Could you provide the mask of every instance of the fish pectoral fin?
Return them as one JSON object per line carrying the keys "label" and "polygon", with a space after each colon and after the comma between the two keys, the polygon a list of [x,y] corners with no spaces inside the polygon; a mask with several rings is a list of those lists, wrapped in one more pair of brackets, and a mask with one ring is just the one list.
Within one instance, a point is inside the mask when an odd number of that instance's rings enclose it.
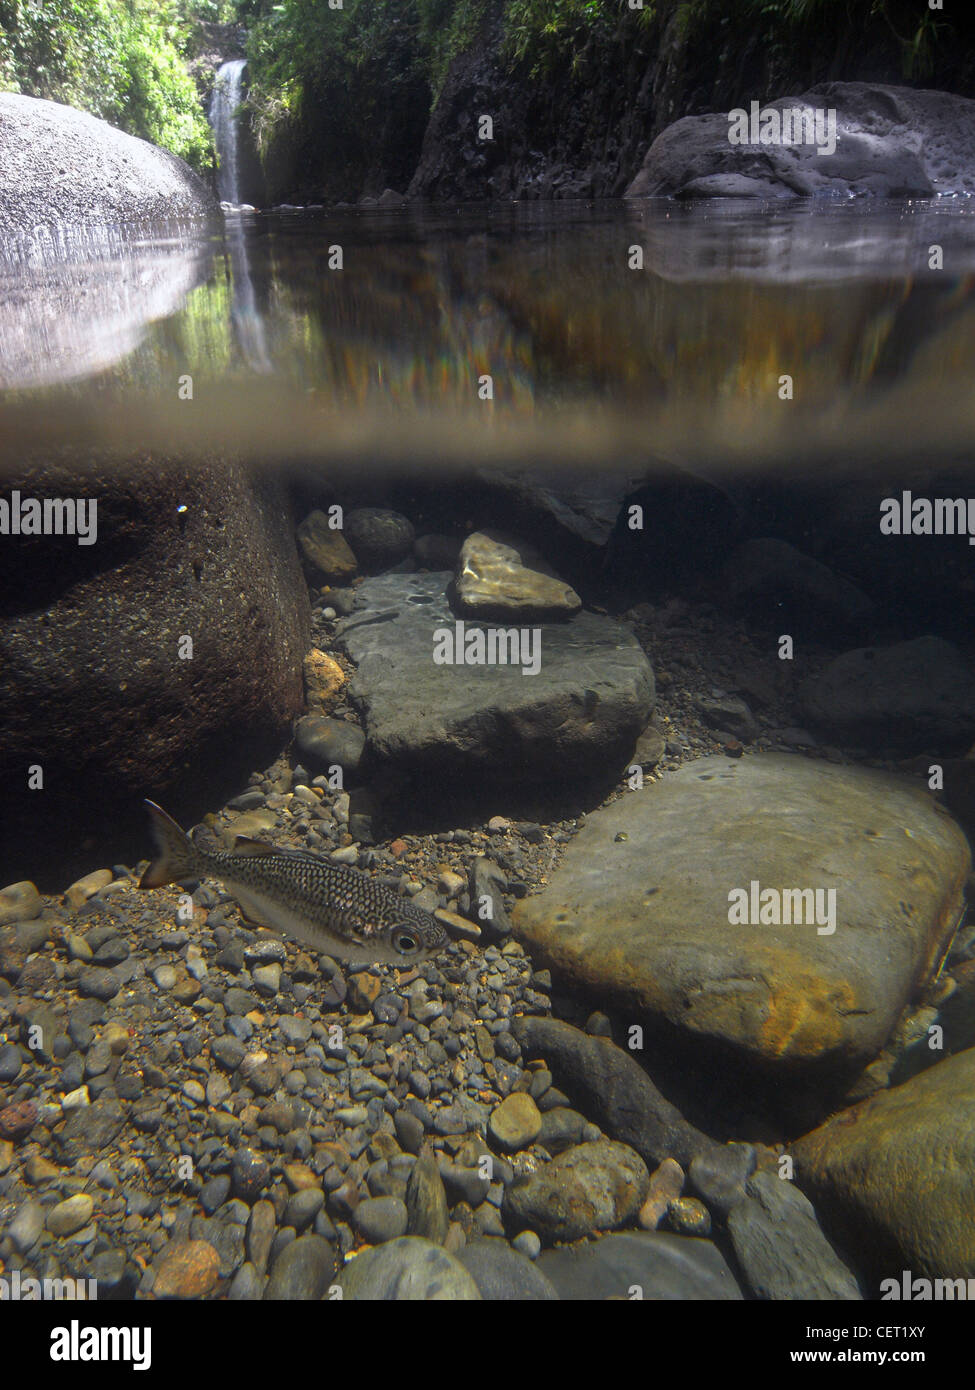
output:
{"label": "fish pectoral fin", "polygon": [[244,836],[236,836],[234,850],[236,854],[246,857],[281,853],[276,847],[266,842]]}

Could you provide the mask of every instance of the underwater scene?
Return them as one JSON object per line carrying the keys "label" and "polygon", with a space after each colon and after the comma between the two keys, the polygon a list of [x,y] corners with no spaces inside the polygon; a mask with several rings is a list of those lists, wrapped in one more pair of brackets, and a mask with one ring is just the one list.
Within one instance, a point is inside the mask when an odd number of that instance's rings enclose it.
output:
{"label": "underwater scene", "polygon": [[[80,74],[97,60],[51,4],[48,57],[24,7],[1,8],[0,219],[0,1300],[51,1304],[51,1360],[149,1362],[151,1305],[263,1301],[631,1301],[787,1305],[795,1314],[779,1360],[922,1361],[931,1305],[975,1298],[975,393],[975,75],[968,20],[891,2],[855,19],[833,4],[404,3],[252,2],[128,9],[125,103],[99,105]],[[124,1331],[107,1350],[97,1302]]]}

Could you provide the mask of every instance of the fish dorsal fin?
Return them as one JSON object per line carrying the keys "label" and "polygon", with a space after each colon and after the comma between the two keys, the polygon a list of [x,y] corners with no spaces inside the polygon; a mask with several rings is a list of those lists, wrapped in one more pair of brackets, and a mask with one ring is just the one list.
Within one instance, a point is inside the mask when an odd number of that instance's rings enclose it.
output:
{"label": "fish dorsal fin", "polygon": [[270,854],[277,854],[281,853],[276,847],[266,842],[244,836],[236,836],[233,852],[239,856],[249,857],[254,856],[266,856]]}

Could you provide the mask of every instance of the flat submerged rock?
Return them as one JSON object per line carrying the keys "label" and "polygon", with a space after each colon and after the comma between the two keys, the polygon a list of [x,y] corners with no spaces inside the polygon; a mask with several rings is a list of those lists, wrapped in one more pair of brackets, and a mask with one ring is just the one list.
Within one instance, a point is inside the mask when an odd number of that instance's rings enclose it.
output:
{"label": "flat submerged rock", "polygon": [[[337,626],[338,638],[358,667],[348,694],[364,710],[368,745],[378,760],[397,769],[456,779],[472,775],[496,782],[521,782],[545,776],[568,781],[601,773],[616,760],[621,766],[652,713],[655,693],[652,667],[629,628],[597,614],[582,612],[569,622],[531,622],[518,625],[518,632],[537,630],[538,673],[525,675],[522,664],[438,664],[433,660],[437,630],[456,634],[459,618],[448,605],[447,590],[453,576],[440,572],[422,575],[387,575],[368,580],[359,587],[355,611]],[[464,619],[464,632],[514,626],[513,619],[493,623]]]}
{"label": "flat submerged rock", "polygon": [[[917,785],[885,773],[812,761],[796,755],[757,755],[740,760],[710,756],[589,816],[546,890],[515,905],[513,928],[569,985],[586,991],[636,1024],[670,1025],[702,1042],[714,1057],[763,1067],[784,1062],[850,1068],[867,1063],[885,1043],[915,985],[930,975],[954,929],[971,860],[968,844],[956,823]],[[753,881],[761,888],[820,890],[822,905],[835,890],[835,931],[812,924],[733,924],[729,919],[729,894],[736,889],[750,894]]]}

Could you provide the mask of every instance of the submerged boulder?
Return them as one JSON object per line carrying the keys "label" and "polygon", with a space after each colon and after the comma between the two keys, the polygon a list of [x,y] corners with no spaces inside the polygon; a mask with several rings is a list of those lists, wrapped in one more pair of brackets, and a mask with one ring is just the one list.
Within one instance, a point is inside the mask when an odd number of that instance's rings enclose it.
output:
{"label": "submerged boulder", "polygon": [[216,209],[216,201],[201,179],[177,156],[121,131],[102,120],[60,103],[9,93],[0,93],[0,232],[9,236],[47,226],[120,224],[153,219],[194,217]]}
{"label": "submerged boulder", "polygon": [[800,756],[759,754],[741,759],[703,758],[589,816],[544,890],[515,904],[513,929],[563,982],[653,1033],[666,1033],[671,1054],[684,1042],[713,1063],[723,1062],[739,1082],[758,1072],[770,1077],[783,1065],[827,1078],[857,1071],[884,1046],[913,990],[936,967],[957,920],[971,859],[967,841],[949,815],[911,782],[871,770],[815,762]]}

